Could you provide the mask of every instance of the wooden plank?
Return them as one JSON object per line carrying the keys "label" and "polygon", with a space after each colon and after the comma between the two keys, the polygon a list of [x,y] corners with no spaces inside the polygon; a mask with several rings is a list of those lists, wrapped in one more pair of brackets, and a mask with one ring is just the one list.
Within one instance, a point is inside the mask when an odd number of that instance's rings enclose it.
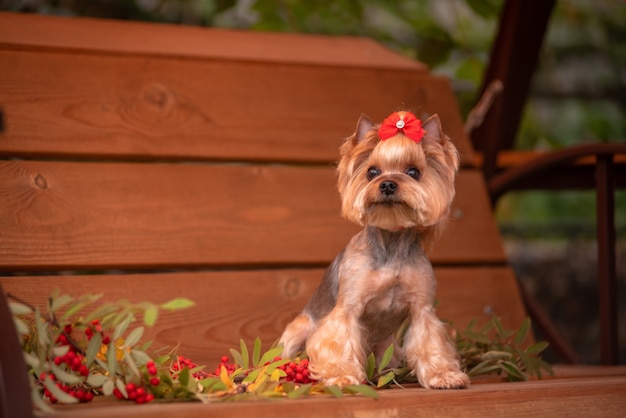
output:
{"label": "wooden plank", "polygon": [[381,121],[392,111],[406,105],[423,117],[433,113],[439,113],[446,133],[453,139],[467,164],[473,163],[473,151],[464,133],[455,98],[447,79],[412,71],[372,68],[328,67],[207,60],[185,60],[162,57],[99,55],[75,53],[50,53],[0,50],[0,90],[6,128],[0,146],[0,154],[28,158],[206,160],[330,163],[338,159],[338,148],[344,138],[353,133],[360,113],[368,114],[374,121]]}
{"label": "wooden plank", "polygon": [[[333,168],[282,166],[40,162],[35,161],[0,161],[0,270],[112,268],[145,269],[246,265],[327,265],[359,228],[341,218]],[[491,215],[479,171],[463,171],[458,180],[458,196],[453,209],[454,216],[447,233],[438,243],[432,257],[434,263],[492,263],[505,261],[499,235]]]}
{"label": "wooden plank", "polygon": [[294,64],[403,69],[415,72],[427,72],[427,67],[423,64],[390,50],[370,39],[362,37],[314,35],[205,28],[179,25],[133,22],[88,18],[73,18],[0,12],[0,47],[8,48],[42,50],[54,49],[129,54],[137,55],[174,56],[182,58],[208,58],[212,59],[274,62]]}
{"label": "wooden plank", "polygon": [[[154,339],[156,345],[173,347],[180,344],[180,353],[212,368],[218,364],[221,356],[229,353],[228,349],[238,347],[240,337],[250,343],[258,336],[268,346],[278,338],[285,326],[302,308],[321,280],[323,269],[279,269],[250,271],[216,271],[154,274],[0,277],[0,281],[5,291],[38,306],[45,306],[46,300],[54,289],[77,296],[83,294],[103,293],[105,299],[111,301],[125,299],[135,302],[149,301],[160,304],[175,297],[186,297],[195,301],[197,306],[186,310],[161,315],[155,328],[147,329],[144,337],[146,341]],[[463,328],[474,318],[481,324],[491,318],[491,312],[501,316],[504,325],[510,329],[517,329],[526,315],[511,271],[506,267],[480,268],[436,268],[438,282],[437,309],[440,318],[454,323],[456,327]]]}
{"label": "wooden plank", "polygon": [[88,405],[58,407],[59,417],[81,417],[88,414],[90,418],[133,417],[167,418],[173,416],[182,416],[190,418],[220,417],[233,415],[263,417],[343,417],[364,418],[377,417],[386,418],[422,416],[435,417],[442,416],[499,418],[503,416],[516,417],[537,416],[564,417],[579,416],[602,417],[622,417],[626,402],[626,375],[598,379],[592,378],[547,380],[527,382],[475,384],[468,389],[452,391],[411,388],[379,391],[380,398],[376,400],[355,396],[351,396],[335,399],[329,396],[310,397],[293,401],[255,402],[228,402],[208,404],[195,403],[173,404],[151,404],[138,406],[110,399]]}

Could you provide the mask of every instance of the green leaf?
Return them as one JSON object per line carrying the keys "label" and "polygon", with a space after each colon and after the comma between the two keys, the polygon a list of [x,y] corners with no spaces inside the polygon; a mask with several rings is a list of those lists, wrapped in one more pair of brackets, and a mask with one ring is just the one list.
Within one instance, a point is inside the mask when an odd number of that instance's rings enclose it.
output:
{"label": "green leaf", "polygon": [[24,304],[17,302],[13,301],[9,301],[8,304],[10,310],[13,315],[29,315],[34,311],[30,307]]}
{"label": "green leaf", "polygon": [[41,363],[39,359],[31,353],[27,352],[23,352],[23,356],[26,364],[31,367],[31,368],[36,369],[40,366]]}
{"label": "green leaf", "polygon": [[387,366],[391,360],[394,353],[394,344],[391,344],[385,351],[379,365],[379,371],[384,371]]}
{"label": "green leaf", "polygon": [[505,334],[505,331],[502,325],[501,321],[499,317],[495,315],[493,315],[491,321],[496,331],[497,335],[501,337]]}
{"label": "green leaf", "polygon": [[377,391],[372,387],[368,385],[350,385],[343,388],[348,392],[356,394],[360,394],[374,399],[378,399],[379,395]]}
{"label": "green leaf", "polygon": [[141,326],[136,328],[126,337],[124,345],[126,347],[132,347],[137,344],[143,335],[145,329]]}
{"label": "green leaf", "polygon": [[505,361],[500,364],[502,370],[506,372],[509,376],[509,380],[518,381],[523,381],[527,380],[527,378],[519,369],[516,365],[510,362]]}
{"label": "green leaf", "polygon": [[[84,322],[88,323],[95,319],[103,319],[107,316],[119,310],[117,306],[111,303],[105,303],[97,308],[91,312],[84,318]],[[101,322],[104,327],[106,322],[103,320]]]}
{"label": "green leaf", "polygon": [[28,323],[23,320],[14,316],[13,315],[13,319],[16,330],[17,331],[19,335],[26,335],[30,334],[30,329]]}
{"label": "green leaf", "polygon": [[261,352],[261,340],[258,336],[254,341],[253,352],[253,357],[252,359],[254,368],[255,366],[256,368],[259,364]]}
{"label": "green leaf", "polygon": [[390,383],[395,377],[395,375],[393,371],[391,371],[386,374],[382,376],[378,379],[377,385],[378,389]]}
{"label": "green leaf", "polygon": [[515,335],[515,339],[514,340],[516,345],[518,345],[522,344],[525,340],[528,334],[529,328],[530,330],[531,321],[529,317],[526,317],[519,329]]}
{"label": "green leaf", "polygon": [[481,360],[492,360],[490,361],[498,360],[502,360],[509,359],[513,356],[511,353],[503,351],[497,351],[493,350],[485,353],[481,356]]}
{"label": "green leaf", "polygon": [[179,372],[178,377],[179,382],[182,387],[187,387],[188,383],[189,383],[190,377],[189,369],[188,368],[184,368]]}
{"label": "green leaf", "polygon": [[77,398],[66,393],[58,387],[55,384],[49,376],[44,379],[44,385],[57,400],[61,403],[68,404],[72,404],[80,402]]}
{"label": "green leaf", "polygon": [[115,345],[114,341],[111,341],[108,346],[107,351],[107,365],[108,371],[111,375],[115,375],[117,373],[118,369],[118,364],[116,356],[116,353],[117,349]]}
{"label": "green leaf", "polygon": [[[151,360],[150,356],[143,351],[135,349],[131,349],[131,355],[137,363],[141,365],[145,365],[147,362]],[[159,364],[161,363],[157,363],[155,360],[155,364]]]}
{"label": "green leaf", "polygon": [[230,348],[232,349],[229,349],[230,352],[236,365],[242,366],[243,362],[243,358],[241,354],[237,350]]}
{"label": "green leaf", "polygon": [[547,348],[548,348],[549,344],[547,341],[540,341],[526,348],[525,352],[528,354],[532,355],[536,355],[542,352]]}
{"label": "green leaf", "polygon": [[143,320],[145,325],[151,327],[149,326],[153,326],[156,322],[158,317],[159,310],[157,306],[153,304],[149,304],[146,308],[144,312]]}
{"label": "green leaf", "polygon": [[90,340],[86,350],[86,365],[88,368],[92,364],[100,350],[102,346],[102,337],[101,333],[95,333]]}
{"label": "green leaf", "polygon": [[246,370],[249,366],[249,355],[247,346],[244,340],[240,338],[240,345],[242,360],[241,366]]}
{"label": "green leaf", "polygon": [[276,347],[269,350],[265,353],[263,355],[259,361],[259,365],[264,365],[264,364],[272,361],[275,357],[280,356],[283,350],[283,346],[278,346],[280,347]]}
{"label": "green leaf", "polygon": [[205,391],[209,392],[225,390],[227,388],[226,387],[219,377],[210,377],[203,379],[198,382],[204,389]]}
{"label": "green leaf", "polygon": [[491,343],[491,340],[487,335],[480,333],[472,331],[464,331],[463,334],[464,337],[474,341],[478,343],[489,344]]}
{"label": "green leaf", "polygon": [[[102,389],[104,396],[112,396],[115,385],[115,382],[110,377],[109,379],[105,381],[102,385]],[[127,395],[126,393],[125,398]]]}
{"label": "green leaf", "polygon": [[65,294],[53,299],[50,308],[50,312],[51,314],[55,312],[72,301],[74,300],[74,298],[67,294]]}
{"label": "green leaf", "polygon": [[141,374],[138,368],[133,359],[131,355],[125,355],[124,360],[135,376],[140,377],[141,377]]}
{"label": "green leaf", "polygon": [[172,311],[188,308],[194,306],[195,302],[185,298],[176,298],[162,304],[160,308]]}
{"label": "green leaf", "polygon": [[133,317],[132,313],[130,313],[125,316],[124,320],[117,325],[114,331],[112,338],[112,340],[116,340],[122,336],[122,335],[126,330],[132,321]]}
{"label": "green leaf", "polygon": [[372,379],[374,374],[376,361],[374,353],[370,353],[367,360],[366,373],[367,379],[370,380]]}
{"label": "green leaf", "polygon": [[297,398],[304,395],[308,395],[310,393],[312,386],[311,384],[303,384],[305,385],[301,385],[296,389],[288,393],[288,398],[293,399]]}
{"label": "green leaf", "polygon": [[277,368],[290,362],[290,359],[283,359],[276,361],[272,361],[270,364],[263,368],[267,374],[272,374]]}
{"label": "green leaf", "polygon": [[332,385],[334,386],[326,386],[324,389],[325,392],[334,396],[337,398],[341,398],[343,395],[343,393],[341,389],[336,385]]}
{"label": "green leaf", "polygon": [[82,381],[82,377],[69,373],[57,366],[53,363],[50,363],[51,371],[53,372],[57,379],[69,385],[76,385]]}
{"label": "green leaf", "polygon": [[125,398],[128,398],[128,394],[126,388],[125,382],[121,379],[120,380],[119,378],[115,380],[115,385],[120,392],[122,393]]}
{"label": "green leaf", "polygon": [[261,369],[259,368],[255,368],[243,379],[243,383],[251,383],[255,381],[261,371]]}
{"label": "green leaf", "polygon": [[39,308],[36,308],[35,321],[35,325],[37,333],[38,342],[41,347],[46,346],[49,342],[49,338],[47,330],[48,330],[48,324],[43,318],[40,313]]}
{"label": "green leaf", "polygon": [[96,373],[98,374],[90,374],[87,379],[87,381],[86,381],[88,385],[94,388],[100,388],[104,386],[105,382],[112,382],[109,384],[113,385],[113,383],[108,376],[106,376],[102,374]]}

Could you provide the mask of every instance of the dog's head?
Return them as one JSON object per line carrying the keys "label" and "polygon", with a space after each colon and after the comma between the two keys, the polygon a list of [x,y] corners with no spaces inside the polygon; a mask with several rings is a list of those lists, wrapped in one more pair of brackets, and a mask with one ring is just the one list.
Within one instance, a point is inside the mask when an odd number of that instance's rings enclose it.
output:
{"label": "dog's head", "polygon": [[341,158],[338,167],[338,187],[342,201],[342,215],[348,219],[363,226],[373,226],[388,230],[398,230],[406,228],[416,228],[424,230],[439,223],[448,215],[450,206],[455,194],[454,183],[459,164],[459,155],[451,141],[443,134],[438,115],[433,115],[423,123],[408,112],[395,112],[381,124],[375,125],[363,114],[357,124],[356,132],[346,140],[340,149]]}

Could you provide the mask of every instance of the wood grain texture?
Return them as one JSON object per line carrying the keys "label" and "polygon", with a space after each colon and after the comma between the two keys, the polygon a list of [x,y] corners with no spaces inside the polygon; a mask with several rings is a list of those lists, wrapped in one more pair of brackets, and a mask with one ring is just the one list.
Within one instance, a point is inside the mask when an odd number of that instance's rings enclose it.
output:
{"label": "wood grain texture", "polygon": [[474,164],[472,147],[464,133],[455,98],[447,79],[413,71],[373,68],[328,67],[207,60],[184,60],[166,57],[102,55],[62,52],[0,51],[0,89],[6,129],[0,144],[0,154],[27,158],[203,160],[327,163],[336,161],[342,140],[353,133],[359,117],[363,112],[379,123],[392,111],[407,106],[423,118],[435,112],[439,114],[446,132],[454,141],[467,164]]}
{"label": "wood grain texture", "polygon": [[350,396],[339,399],[321,396],[289,401],[261,402],[239,402],[204,404],[197,403],[175,404],[152,404],[140,407],[113,400],[103,400],[87,406],[69,406],[58,408],[59,417],[81,417],[88,412],[90,418],[140,417],[163,418],[178,416],[190,418],[221,417],[232,415],[262,417],[328,417],[375,418],[428,417],[484,417],[491,418],[512,417],[559,417],[568,418],[574,416],[613,418],[621,418],[626,407],[626,371],[623,367],[621,375],[599,379],[589,378],[559,379],[514,383],[494,383],[476,384],[465,390],[431,390],[419,388],[396,389],[380,391],[380,398],[376,400],[355,396]]}
{"label": "wood grain texture", "polygon": [[[154,328],[146,330],[144,341],[154,339],[156,344],[172,347],[181,344],[180,353],[212,368],[218,364],[221,356],[229,353],[228,349],[238,347],[240,337],[250,343],[259,336],[268,346],[278,338],[285,326],[302,308],[321,280],[323,269],[279,269],[272,270],[118,275],[0,277],[0,281],[5,291],[44,308],[47,298],[54,289],[77,296],[83,294],[103,293],[103,299],[110,301],[125,299],[135,302],[149,301],[156,303],[163,303],[175,297],[185,297],[195,301],[197,306],[186,310],[162,314]],[[492,312],[500,316],[508,329],[517,329],[526,316],[518,293],[516,281],[511,271],[505,267],[483,268],[469,268],[436,268],[438,284],[437,299],[438,303],[437,312],[440,318],[454,323],[456,327],[463,328],[474,318],[481,324],[490,319]]]}
{"label": "wood grain texture", "polygon": [[322,65],[349,67],[389,68],[409,70],[415,72],[427,72],[426,65],[394,52],[369,38],[344,36],[334,36],[219,29],[167,24],[160,24],[88,18],[75,19],[60,17],[0,12],[0,47],[21,49],[48,50],[54,49],[83,51],[90,53],[119,53],[137,55],[173,56],[180,58],[194,58],[249,61],[276,62],[286,64]]}
{"label": "wood grain texture", "polygon": [[[0,270],[108,268],[144,269],[204,267],[208,266],[327,265],[345,245],[358,228],[341,218],[334,169],[330,167],[311,167],[254,165],[87,163],[16,161],[0,161]],[[438,243],[432,256],[433,262],[443,264],[504,262],[500,238],[489,209],[480,172],[463,171],[458,180],[458,196],[453,209],[453,218],[446,234]]]}

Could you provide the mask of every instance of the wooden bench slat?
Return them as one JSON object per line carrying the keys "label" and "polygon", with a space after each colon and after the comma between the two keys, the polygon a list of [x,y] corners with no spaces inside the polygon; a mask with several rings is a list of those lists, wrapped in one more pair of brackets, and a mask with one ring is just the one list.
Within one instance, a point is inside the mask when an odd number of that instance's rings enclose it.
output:
{"label": "wooden bench slat", "polygon": [[621,417],[626,406],[626,373],[623,369],[621,375],[603,378],[552,379],[518,383],[502,383],[476,384],[465,390],[441,391],[418,388],[397,389],[380,391],[378,401],[356,396],[345,397],[341,399],[319,396],[302,399],[267,402],[228,402],[209,404],[194,403],[176,404],[157,404],[137,406],[114,400],[103,400],[88,406],[69,406],[58,408],[60,418],[81,417],[87,412],[91,418],[139,417],[164,418],[175,416],[190,418],[221,417],[235,415],[262,417],[346,417],[363,418],[376,417],[389,418],[409,416],[422,416],[435,417],[442,416],[499,418],[503,416],[520,417],[532,416],[569,417],[573,416],[608,417]]}
{"label": "wooden bench slat", "polygon": [[76,50],[89,53],[121,53],[137,55],[164,55],[182,58],[206,58],[224,60],[242,60],[294,64],[403,69],[418,72],[428,72],[427,65],[396,53],[369,38],[361,37],[337,36],[233,30],[180,25],[134,22],[130,23],[118,20],[86,18],[75,19],[0,12],[0,47],[22,49],[45,50],[49,49]]}
{"label": "wooden bench slat", "polygon": [[379,122],[392,111],[406,105],[424,117],[433,113],[439,113],[446,133],[454,140],[468,166],[474,163],[473,150],[464,132],[454,95],[447,79],[434,77],[415,71],[400,71],[383,68],[344,68],[297,65],[275,65],[237,61],[183,60],[173,58],[60,52],[2,51],[0,46],[0,88],[6,128],[0,146],[0,154],[27,158],[205,160],[330,163],[336,161],[341,141],[353,132],[360,114],[364,113]]}
{"label": "wooden bench slat", "polygon": [[[212,367],[217,365],[221,356],[228,353],[228,349],[238,347],[240,337],[250,343],[259,336],[267,347],[279,337],[286,324],[300,311],[321,280],[324,269],[279,269],[250,271],[216,271],[154,274],[0,277],[4,290],[36,305],[44,307],[47,298],[55,288],[73,295],[101,293],[109,301],[125,299],[135,302],[150,301],[156,303],[163,303],[175,297],[186,297],[197,302],[193,308],[161,315],[155,328],[147,329],[144,335],[146,341],[154,339],[157,344],[172,347],[181,344],[181,353],[198,363]],[[437,311],[440,318],[453,322],[456,327],[463,328],[474,318],[482,325],[494,313],[501,317],[504,325],[510,329],[517,329],[525,317],[515,278],[507,267],[443,268],[435,269],[438,282]]]}
{"label": "wooden bench slat", "polygon": [[[333,167],[101,163],[42,162],[31,161],[0,161],[0,200],[4,202],[0,209],[0,270],[111,268],[149,269],[244,265],[327,265],[359,228],[340,217],[339,198],[335,188],[335,173]],[[463,171],[458,180],[458,196],[453,211],[457,218],[452,220],[447,234],[437,245],[432,257],[434,263],[466,263],[505,262],[500,239],[490,214],[481,175],[476,171]]]}

